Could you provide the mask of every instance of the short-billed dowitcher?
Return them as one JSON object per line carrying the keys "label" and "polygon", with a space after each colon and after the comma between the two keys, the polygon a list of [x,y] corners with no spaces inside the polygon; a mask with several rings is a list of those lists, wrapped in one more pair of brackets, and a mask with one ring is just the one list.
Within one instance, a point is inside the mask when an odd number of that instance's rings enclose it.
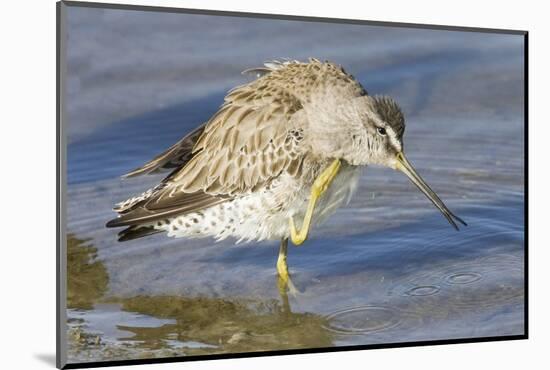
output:
{"label": "short-billed dowitcher", "polygon": [[403,153],[404,116],[396,102],[388,97],[370,96],[362,86],[341,67],[332,63],[311,59],[306,63],[296,61],[270,62],[261,67],[245,71],[258,75],[256,80],[230,90],[219,110],[206,122],[149,162],[124,176],[129,177],[168,170],[172,171],[156,187],[118,204],[114,209],[120,215],[107,223],[108,227],[127,226],[119,235],[119,241],[128,240],[164,231],[172,237],[215,237],[218,241],[232,236],[240,241],[281,239],[277,268],[280,278],[286,282],[289,278],[286,259],[288,238],[297,246],[307,239],[312,224],[320,223],[348,200],[356,187],[361,167],[372,164],[385,166],[402,171],[432,202],[457,230],[456,221],[466,224],[451,212],[416,172]]}

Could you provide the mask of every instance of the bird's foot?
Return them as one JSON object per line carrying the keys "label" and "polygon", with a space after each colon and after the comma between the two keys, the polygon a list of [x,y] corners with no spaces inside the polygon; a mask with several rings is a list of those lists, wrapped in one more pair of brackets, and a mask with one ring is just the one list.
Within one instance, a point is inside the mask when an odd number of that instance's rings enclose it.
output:
{"label": "bird's foot", "polygon": [[290,277],[288,269],[287,259],[288,239],[282,239],[281,243],[277,263],[276,265],[278,274],[278,287],[281,295],[286,295],[287,291],[291,293],[291,295],[296,296],[299,292],[294,285]]}
{"label": "bird's foot", "polygon": [[288,292],[292,297],[296,297],[303,292],[299,291],[293,283],[289,276],[284,277],[284,278],[279,275],[278,278],[278,286],[279,292],[282,297],[287,297]]}
{"label": "bird's foot", "polygon": [[293,244],[297,246],[302,244],[307,239],[315,206],[318,199],[328,188],[328,187],[335,177],[340,169],[341,163],[339,159],[335,159],[316,179],[312,187],[308,207],[301,227],[299,231],[297,229],[292,215],[289,219],[290,236]]}

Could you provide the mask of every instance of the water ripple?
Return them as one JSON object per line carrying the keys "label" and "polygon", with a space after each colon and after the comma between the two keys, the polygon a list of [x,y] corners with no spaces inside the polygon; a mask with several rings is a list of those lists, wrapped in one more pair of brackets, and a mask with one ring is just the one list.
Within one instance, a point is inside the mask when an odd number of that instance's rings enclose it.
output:
{"label": "water ripple", "polygon": [[325,328],[335,333],[351,335],[356,334],[363,334],[382,331],[394,328],[400,324],[402,320],[396,311],[390,308],[381,306],[358,306],[337,311],[326,316],[328,324]]}
{"label": "water ripple", "polygon": [[[406,311],[429,312],[444,312],[478,310],[496,305],[513,304],[519,304],[524,295],[523,282],[523,259],[519,256],[504,254],[499,254],[466,261],[436,264],[428,269],[410,274],[394,282],[386,294],[393,298],[405,297],[414,298],[414,300],[405,301],[401,300],[394,302],[398,307]],[[507,271],[504,276],[501,271]]]}
{"label": "water ripple", "polygon": [[427,296],[436,294],[440,291],[440,287],[439,286],[431,285],[427,285],[425,286],[420,286],[414,287],[408,290],[404,293],[404,295],[411,296]]}
{"label": "water ripple", "polygon": [[470,284],[482,279],[482,275],[478,273],[472,272],[460,272],[458,273],[452,274],[450,275],[445,278],[445,282],[449,284]]}

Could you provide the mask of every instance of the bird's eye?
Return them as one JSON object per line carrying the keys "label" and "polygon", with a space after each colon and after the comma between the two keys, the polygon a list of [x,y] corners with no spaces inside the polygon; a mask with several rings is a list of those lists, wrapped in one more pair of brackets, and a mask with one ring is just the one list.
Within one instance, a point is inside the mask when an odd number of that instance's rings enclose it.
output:
{"label": "bird's eye", "polygon": [[385,128],[381,127],[379,127],[378,126],[377,131],[381,136],[386,136],[386,132]]}

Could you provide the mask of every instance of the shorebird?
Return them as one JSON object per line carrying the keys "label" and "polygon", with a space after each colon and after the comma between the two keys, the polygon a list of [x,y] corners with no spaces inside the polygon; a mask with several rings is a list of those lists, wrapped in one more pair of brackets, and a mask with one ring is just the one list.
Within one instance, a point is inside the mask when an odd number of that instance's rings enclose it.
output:
{"label": "shorebird", "polygon": [[232,237],[240,241],[281,240],[276,268],[280,279],[285,283],[290,281],[287,260],[288,239],[300,246],[308,237],[313,225],[320,223],[348,201],[356,188],[361,168],[370,165],[382,165],[401,171],[429,198],[454,228],[458,230],[457,222],[466,225],[464,221],[452,213],[409,163],[403,152],[404,116],[398,104],[390,97],[369,95],[359,82],[340,66],[333,63],[311,59],[307,62],[291,61],[274,61],[244,72],[255,74],[257,79],[229,91],[218,111],[206,122],[149,162],[125,175],[129,177],[165,171],[171,171],[156,187],[116,205],[114,209],[120,215],[107,223],[107,227],[128,227],[119,233],[119,240],[124,241],[162,232],[172,237],[212,237],[218,240]]}

